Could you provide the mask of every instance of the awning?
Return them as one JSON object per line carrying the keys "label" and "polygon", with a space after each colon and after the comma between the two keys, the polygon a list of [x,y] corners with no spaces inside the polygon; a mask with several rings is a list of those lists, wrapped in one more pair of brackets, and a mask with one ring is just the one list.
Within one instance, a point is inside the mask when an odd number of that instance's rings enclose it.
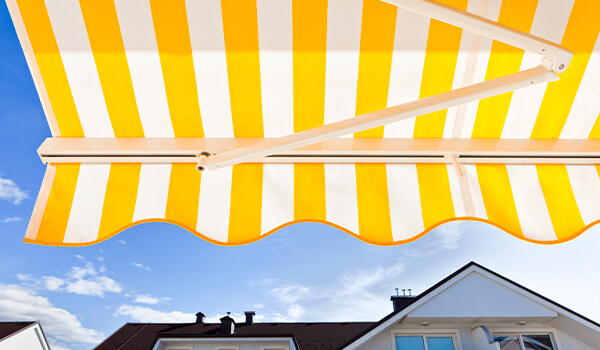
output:
{"label": "awning", "polygon": [[100,242],[136,224],[155,221],[174,223],[215,244],[234,245],[256,241],[294,222],[319,222],[335,226],[366,242],[379,245],[400,244],[415,240],[439,225],[454,220],[475,220],[490,223],[521,239],[542,244],[569,241],[600,220],[600,2],[593,0],[443,0],[444,5],[428,0],[226,0],[176,1],[82,0],[6,0],[53,135],[37,150],[47,170],[24,241],[49,245],[84,245]]}

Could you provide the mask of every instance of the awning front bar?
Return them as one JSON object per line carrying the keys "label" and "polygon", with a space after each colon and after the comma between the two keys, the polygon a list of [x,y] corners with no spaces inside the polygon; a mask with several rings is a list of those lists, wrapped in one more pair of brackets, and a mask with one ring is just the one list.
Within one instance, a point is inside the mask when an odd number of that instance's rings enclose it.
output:
{"label": "awning front bar", "polygon": [[[353,163],[383,163],[392,164],[415,163],[451,163],[454,156],[460,164],[487,163],[530,164],[552,163],[569,164],[600,164],[600,140],[584,140],[486,139],[441,139],[431,138],[421,139],[399,138],[373,139],[341,138],[326,141],[265,157],[250,160],[251,163],[282,164],[307,163],[344,164]],[[196,163],[200,153],[219,153],[264,142],[262,138],[115,138],[47,138],[38,151],[43,163],[79,163],[83,164],[120,163],[167,164],[172,163]]]}

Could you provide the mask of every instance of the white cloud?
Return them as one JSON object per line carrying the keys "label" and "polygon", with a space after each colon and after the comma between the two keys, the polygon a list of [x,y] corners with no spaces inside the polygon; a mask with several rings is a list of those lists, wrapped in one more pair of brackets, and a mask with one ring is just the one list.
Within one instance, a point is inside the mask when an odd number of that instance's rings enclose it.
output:
{"label": "white cloud", "polygon": [[114,316],[128,316],[132,319],[139,322],[177,323],[181,323],[194,322],[196,318],[194,314],[177,311],[167,312],[157,310],[147,307],[128,305],[125,304],[118,307]]}
{"label": "white cloud", "polygon": [[126,245],[126,241],[125,241],[121,239],[117,240],[117,243],[124,245]]}
{"label": "white cloud", "polygon": [[11,320],[39,320],[49,341],[54,349],[65,349],[64,345],[59,342],[86,344],[98,344],[104,336],[101,332],[84,327],[76,316],[63,309],[55,307],[47,298],[37,295],[35,291],[25,286],[0,284],[0,319]]}
{"label": "white cloud", "polygon": [[19,222],[23,220],[19,217],[10,217],[3,219],[2,222],[4,223]]}
{"label": "white cloud", "polygon": [[61,287],[66,283],[64,279],[59,278],[51,276],[47,276],[43,277],[43,278],[45,290],[46,289],[50,291],[55,291],[60,290]]}
{"label": "white cloud", "polygon": [[306,320],[332,321],[369,320],[380,318],[385,311],[390,309],[391,305],[388,301],[390,286],[387,286],[406,270],[405,258],[403,257],[391,266],[377,266],[373,268],[346,272],[328,285],[312,286],[306,286],[298,284],[285,284],[274,286],[278,282],[268,280],[267,284],[272,286],[267,293],[273,297],[275,307],[284,307],[284,314],[270,310],[263,313],[263,320],[278,322]]}
{"label": "white cloud", "polygon": [[[104,275],[99,275],[92,263],[87,261],[82,256],[76,255],[76,257],[84,262],[85,266],[73,266],[69,272],[64,277],[48,276],[43,276],[39,279],[26,274],[18,274],[17,277],[20,281],[26,282],[30,282],[30,286],[40,289],[56,292],[64,292],[77,294],[79,295],[104,297],[106,293],[121,293],[123,289],[121,285],[113,279]],[[100,272],[105,272],[101,267]]]}
{"label": "white cloud", "polygon": [[439,227],[435,230],[429,233],[435,235],[435,239],[431,242],[430,248],[432,248],[429,252],[441,250],[452,250],[458,248],[458,243],[465,231],[464,227],[464,223],[459,221],[453,221],[445,224]]}
{"label": "white cloud", "polygon": [[171,298],[169,297],[160,297],[153,296],[149,294],[140,294],[135,296],[134,302],[136,303],[140,303],[153,305],[171,300]]}
{"label": "white cloud", "polygon": [[122,288],[120,284],[114,280],[108,277],[104,276],[99,276],[92,279],[84,280],[85,279],[80,279],[73,281],[68,282],[65,288],[65,292],[89,296],[96,296],[103,297],[105,292],[118,293],[122,292]]}
{"label": "white cloud", "polygon": [[133,263],[129,264],[132,266],[138,267],[146,270],[151,271],[151,268],[143,265],[143,264],[133,262]]}
{"label": "white cloud", "polygon": [[27,191],[21,190],[17,184],[13,180],[2,178],[0,175],[0,199],[8,201],[14,204],[20,204],[20,202],[28,197]]}

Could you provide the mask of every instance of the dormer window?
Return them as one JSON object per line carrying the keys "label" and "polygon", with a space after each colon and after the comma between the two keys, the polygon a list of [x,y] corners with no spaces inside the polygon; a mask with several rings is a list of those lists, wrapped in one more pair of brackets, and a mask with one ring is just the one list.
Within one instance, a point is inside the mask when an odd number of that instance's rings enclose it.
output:
{"label": "dormer window", "polygon": [[554,345],[550,334],[494,334],[494,341],[498,342],[501,350],[553,350],[557,349]]}
{"label": "dormer window", "polygon": [[456,350],[455,341],[453,335],[439,335],[399,335],[395,336],[396,350]]}

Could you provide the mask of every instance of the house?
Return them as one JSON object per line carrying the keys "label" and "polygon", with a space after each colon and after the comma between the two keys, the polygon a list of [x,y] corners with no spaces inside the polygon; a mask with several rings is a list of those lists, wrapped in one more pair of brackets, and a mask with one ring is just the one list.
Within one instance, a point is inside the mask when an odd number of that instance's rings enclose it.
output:
{"label": "house", "polygon": [[585,350],[600,349],[600,324],[560,305],[478,264],[471,262],[417,296],[392,295],[393,312],[377,322],[295,323],[254,323],[254,312],[246,312],[246,322],[237,323],[229,316],[222,317],[219,323],[204,323],[204,314],[198,313],[196,323],[165,324],[147,323],[127,323],[95,349],[202,350],[416,350]]}
{"label": "house", "polygon": [[49,350],[50,348],[48,344],[43,331],[39,322],[0,322],[0,350],[13,350],[17,349],[22,350]]}

